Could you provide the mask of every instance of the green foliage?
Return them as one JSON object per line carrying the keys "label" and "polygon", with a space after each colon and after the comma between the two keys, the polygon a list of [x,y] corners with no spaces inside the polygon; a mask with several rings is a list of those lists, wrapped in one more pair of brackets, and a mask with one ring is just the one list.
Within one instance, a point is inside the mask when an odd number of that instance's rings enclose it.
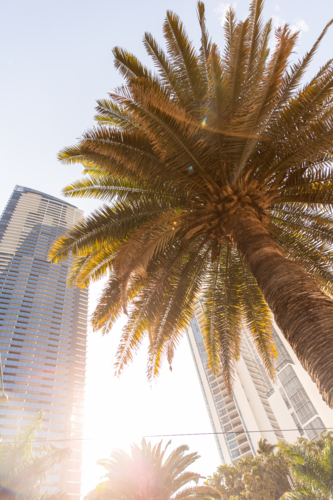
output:
{"label": "green foliage", "polygon": [[120,373],[136,352],[145,336],[149,338],[148,379],[155,378],[164,359],[171,363],[175,349],[194,312],[194,303],[200,296],[206,315],[204,334],[210,367],[216,374],[220,361],[230,391],[243,326],[249,330],[270,376],[274,377],[275,350],[271,330],[272,316],[256,280],[248,270],[231,235],[230,223],[241,213],[251,213],[280,247],[287,258],[298,263],[317,283],[321,290],[332,296],[333,180],[331,165],[333,150],[333,64],[330,60],[307,85],[301,85],[304,74],[313,58],[320,42],[332,22],[328,23],[312,49],[296,63],[289,63],[299,36],[286,25],[275,29],[275,49],[270,53],[268,45],[273,23],[263,23],[263,0],[252,0],[249,16],[245,21],[237,21],[232,7],[228,11],[224,28],[225,44],[222,51],[211,41],[206,27],[204,3],[198,1],[198,15],[201,32],[201,47],[197,53],[178,15],[167,11],[163,30],[166,46],[166,53],[148,32],[144,37],[144,45],[156,69],[155,73],[141,64],[134,55],[118,47],[114,49],[115,66],[124,78],[124,85],[97,103],[96,128],[86,131],[77,145],[65,149],[58,155],[63,164],[82,163],[86,177],[69,185],[63,192],[68,197],[88,196],[108,203],[87,218],[54,245],[51,256],[54,263],[73,253],[75,260],[70,279],[72,285],[85,286],[104,275],[109,278],[92,320],[93,327],[107,333],[123,310],[129,315],[117,354],[116,371]]}
{"label": "green foliage", "polygon": [[296,499],[322,500],[333,499],[333,433],[331,431],[320,435],[319,439],[315,442],[300,438],[296,444],[284,443],[280,443],[279,447],[282,453],[288,458],[292,475],[294,479],[294,487],[292,492],[286,494],[284,498],[289,500]]}
{"label": "green foliage", "polygon": [[261,439],[258,444],[257,457],[240,460],[233,466],[227,465],[220,466],[216,473],[207,479],[206,483],[220,492],[223,498],[227,498],[231,500],[239,500],[243,499],[252,500],[324,500],[333,498],[333,432],[328,432],[319,435],[318,441],[309,441],[304,438],[299,438],[296,444],[280,441],[276,447],[271,445],[265,440]]}
{"label": "green foliage", "polygon": [[[106,471],[105,480],[86,496],[85,500],[195,500],[199,499],[205,500],[220,499],[220,493],[210,486],[201,486],[196,484],[200,478],[199,474],[186,471],[189,466],[199,458],[198,453],[186,453],[188,448],[185,444],[173,450],[167,457],[166,452],[171,440],[162,450],[162,441],[154,446],[143,439],[140,446],[132,445],[130,455],[121,450],[114,451],[109,459],[100,460],[98,464],[102,465]],[[195,485],[188,485],[194,481]]]}
{"label": "green foliage", "polygon": [[41,412],[19,435],[14,442],[0,441],[0,500],[68,500],[67,495],[63,493],[49,494],[45,493],[43,486],[44,486],[47,476],[54,466],[69,456],[69,449],[59,449],[49,444],[41,446],[37,446],[35,442],[36,434],[37,430],[42,429],[42,421],[43,415]]}
{"label": "green foliage", "polygon": [[277,453],[274,453],[275,446],[268,444],[266,440],[261,439],[258,444],[257,456],[253,458],[248,458],[240,460],[234,465],[223,465],[218,468],[217,472],[207,479],[206,483],[220,491],[222,498],[227,498],[231,500],[239,500],[243,499],[252,500],[279,500],[284,493],[290,490],[290,485],[287,477],[290,473],[289,468],[289,462],[285,456],[279,449]]}

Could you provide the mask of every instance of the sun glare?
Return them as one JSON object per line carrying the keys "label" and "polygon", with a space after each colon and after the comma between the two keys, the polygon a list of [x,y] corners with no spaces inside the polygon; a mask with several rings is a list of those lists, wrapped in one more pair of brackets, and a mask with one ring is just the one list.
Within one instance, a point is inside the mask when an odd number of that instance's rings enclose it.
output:
{"label": "sun glare", "polygon": [[[127,366],[120,378],[114,375],[114,359],[122,328],[126,320],[124,315],[117,323],[111,333],[103,337],[100,333],[88,333],[88,351],[84,434],[83,479],[82,494],[86,494],[98,484],[105,470],[96,464],[97,460],[109,457],[112,451],[117,448],[130,452],[131,443],[140,443],[143,436],[154,436],[203,432],[210,432],[211,428],[205,407],[202,403],[202,396],[187,341],[183,339],[176,354],[172,373],[165,365],[156,383],[149,384],[146,377],[146,358],[147,346],[145,341],[133,363]],[[199,459],[191,469],[202,474],[211,474],[220,463],[213,436],[181,436],[147,438],[155,443],[163,439],[165,445],[172,438],[172,448],[187,443],[192,451],[197,451],[201,456],[205,456],[206,460]],[[90,288],[90,314],[95,306],[97,297],[103,285],[98,283]]]}

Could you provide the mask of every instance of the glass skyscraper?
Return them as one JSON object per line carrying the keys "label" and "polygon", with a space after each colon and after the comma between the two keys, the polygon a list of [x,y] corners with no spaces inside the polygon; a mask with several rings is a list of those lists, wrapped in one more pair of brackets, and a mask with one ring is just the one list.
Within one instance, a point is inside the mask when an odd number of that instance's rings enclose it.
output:
{"label": "glass skyscraper", "polygon": [[82,212],[72,205],[41,192],[21,186],[16,186],[5,208],[0,221],[0,349],[4,371],[5,390],[9,397],[8,406],[0,406],[0,434],[5,440],[15,439],[19,431],[40,411],[45,411],[43,430],[38,433],[38,441],[47,440],[59,447],[71,447],[71,458],[54,470],[48,478],[48,488],[55,491],[59,489],[68,492],[74,500],[79,499],[80,493],[82,457],[82,437],[86,351],[88,290],[70,289],[66,284],[71,260],[53,265],[48,260],[49,251],[53,242],[82,218]]}
{"label": "glass skyscraper", "polygon": [[209,369],[206,350],[202,334],[203,320],[203,313],[200,301],[195,304],[195,314],[191,321],[191,326],[188,330],[188,338],[200,384],[222,463],[233,463],[256,454],[257,444],[260,438],[266,438],[268,442],[273,444],[282,438],[292,442],[302,435],[311,440],[332,426],[333,412],[323,401],[315,385],[300,364],[292,350],[275,325],[274,336],[278,356],[276,361],[276,381],[274,385],[270,380],[247,332],[243,332],[240,358],[236,365],[233,393],[229,395],[221,371],[215,375]]}

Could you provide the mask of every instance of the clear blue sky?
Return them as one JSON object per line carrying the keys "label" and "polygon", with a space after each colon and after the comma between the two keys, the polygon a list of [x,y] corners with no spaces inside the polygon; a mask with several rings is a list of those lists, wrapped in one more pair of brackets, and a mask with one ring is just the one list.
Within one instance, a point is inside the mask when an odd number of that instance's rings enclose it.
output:
{"label": "clear blue sky", "polygon": [[[57,162],[56,155],[61,148],[74,143],[81,133],[93,123],[95,100],[104,96],[122,82],[113,66],[111,50],[115,45],[123,46],[147,62],[141,41],[145,31],[150,31],[162,43],[162,23],[167,9],[173,10],[180,15],[197,46],[199,33],[196,15],[196,1],[162,0],[122,1],[116,0],[3,0],[0,4],[0,60],[1,68],[0,117],[1,164],[0,211],[5,204],[15,184],[25,185],[59,197],[63,186],[80,176],[79,167],[64,167]],[[114,446],[127,448],[135,436],[150,433],[162,434],[211,431],[186,341],[182,344],[176,357],[174,372],[163,371],[157,386],[151,389],[145,380],[144,350],[120,381],[112,378],[112,361],[117,340],[118,330],[112,337],[102,338],[96,334],[90,336],[87,393],[87,407],[86,438],[95,438],[86,442],[85,491],[93,486],[99,475],[99,470],[93,465],[97,458],[107,455]],[[333,0],[318,0],[314,2],[299,0],[266,0],[265,17],[273,17],[275,26],[285,21],[302,30],[298,51],[301,55],[311,46],[328,20],[333,17]],[[173,445],[188,441],[193,451],[198,450],[202,457],[196,469],[205,474],[211,474],[219,462],[213,438],[173,439]],[[226,4],[215,0],[206,0],[208,26],[214,41],[220,46],[224,43],[221,21]],[[322,44],[311,71],[333,57],[333,28]],[[238,17],[244,18],[247,12],[249,0],[239,0],[234,3]],[[77,200],[77,205],[87,212],[94,206],[93,202]],[[97,284],[91,294],[93,303],[100,288]]]}

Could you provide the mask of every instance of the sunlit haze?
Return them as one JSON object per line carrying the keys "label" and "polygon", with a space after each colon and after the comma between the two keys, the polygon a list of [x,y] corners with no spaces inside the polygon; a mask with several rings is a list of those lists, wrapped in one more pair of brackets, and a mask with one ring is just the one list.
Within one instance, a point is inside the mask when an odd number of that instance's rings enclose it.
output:
{"label": "sunlit haze", "polygon": [[[145,31],[150,31],[162,45],[162,23],[167,9],[177,12],[184,22],[188,32],[198,47],[199,31],[196,14],[196,0],[147,0],[122,2],[110,0],[12,0],[1,2],[0,12],[1,90],[0,96],[1,118],[1,160],[0,211],[4,207],[15,185],[19,184],[59,197],[64,186],[80,177],[80,167],[63,167],[56,159],[57,152],[65,146],[73,144],[85,129],[93,124],[95,99],[106,97],[107,93],[120,84],[121,80],[113,66],[111,50],[116,44],[126,48],[148,63],[141,40]],[[83,494],[94,488],[103,471],[96,464],[97,459],[107,457],[116,446],[128,450],[131,443],[141,441],[141,436],[210,433],[211,429],[186,338],[182,341],[176,354],[172,373],[165,365],[156,383],[151,387],[146,378],[146,358],[145,345],[120,379],[114,377],[113,361],[122,324],[127,320],[124,316],[110,335],[104,337],[88,330],[88,363],[86,393],[83,478]],[[301,55],[312,45],[328,20],[333,17],[333,0],[319,0],[315,3],[302,0],[266,0],[265,17],[272,17],[275,27],[286,21],[301,32],[298,50]],[[213,436],[173,436],[172,446],[185,443],[202,456],[192,468],[204,475],[212,474],[220,462]],[[222,24],[227,5],[216,0],[206,0],[207,24],[214,41],[221,47],[223,40]],[[333,28],[320,48],[312,68],[318,67],[332,56]],[[238,17],[243,18],[247,15],[249,0],[239,0],[234,4]],[[71,202],[87,213],[97,206],[95,202],[78,199]],[[102,285],[98,282],[90,289],[90,311],[91,313]]]}
{"label": "sunlit haze", "polygon": [[[96,459],[107,457],[111,450],[118,447],[129,451],[131,442],[140,442],[143,436],[153,436],[181,434],[210,433],[211,429],[193,362],[191,356],[187,339],[181,343],[171,373],[166,365],[158,380],[151,387],[146,378],[146,367],[145,344],[135,360],[124,372],[120,378],[114,377],[113,360],[119,339],[121,327],[127,319],[123,317],[113,330],[111,335],[103,337],[95,333],[90,333],[88,348],[88,370],[86,392],[85,425],[85,444],[84,481],[83,485],[84,491],[89,491],[96,483],[103,469],[95,465]],[[213,436],[205,436],[193,436],[163,437],[165,443],[171,438],[173,447],[184,443],[189,445],[191,451],[198,451],[202,458],[191,468],[203,475],[210,475],[220,463]],[[99,290],[99,283],[90,290],[90,305],[91,309]],[[155,442],[163,438],[151,438]]]}

